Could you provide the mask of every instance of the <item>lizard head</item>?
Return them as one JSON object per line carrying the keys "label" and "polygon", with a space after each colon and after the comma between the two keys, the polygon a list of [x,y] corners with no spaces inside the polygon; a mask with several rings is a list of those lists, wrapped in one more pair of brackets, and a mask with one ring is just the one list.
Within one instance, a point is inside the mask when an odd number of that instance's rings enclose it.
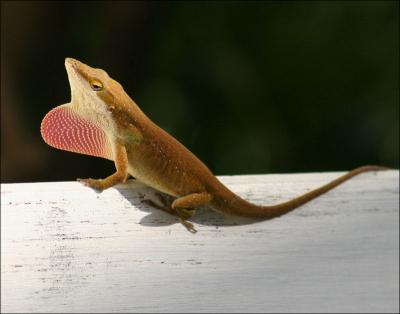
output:
{"label": "lizard head", "polygon": [[122,104],[128,103],[126,97],[130,98],[124,91],[121,85],[110,77],[104,70],[93,68],[77,60],[70,58],[66,58],[65,63],[71,90],[71,102],[57,107],[52,110],[46,115],[41,124],[41,133],[44,140],[49,145],[59,149],[111,159],[112,159],[112,142],[116,132],[116,124],[113,115],[113,111]]}
{"label": "lizard head", "polygon": [[120,84],[111,78],[104,70],[91,67],[77,60],[70,58],[66,58],[65,63],[71,90],[71,102],[57,107],[50,111],[43,120],[41,126],[41,133],[44,140],[49,145],[59,149],[111,159],[113,155],[112,143],[118,138],[125,139],[125,133],[131,139],[133,132],[125,132],[128,128],[133,129],[134,117],[140,115],[144,116],[140,109],[126,93]]}
{"label": "lizard head", "polygon": [[[133,116],[144,115],[144,114],[132,99],[128,95],[120,84],[109,76],[106,71],[98,68],[93,68],[73,58],[65,58],[65,64],[71,89],[71,106],[81,115],[87,118],[96,119],[96,115],[99,120],[109,120],[109,123],[122,120],[123,121],[127,120],[126,114]],[[111,129],[110,124],[105,129]],[[108,121],[102,121],[103,124]]]}
{"label": "lizard head", "polygon": [[103,115],[107,115],[118,103],[118,99],[125,94],[121,85],[110,77],[103,69],[93,68],[73,58],[66,58],[65,63],[71,90],[71,103],[75,110],[84,115],[87,110],[88,115],[96,113]]}

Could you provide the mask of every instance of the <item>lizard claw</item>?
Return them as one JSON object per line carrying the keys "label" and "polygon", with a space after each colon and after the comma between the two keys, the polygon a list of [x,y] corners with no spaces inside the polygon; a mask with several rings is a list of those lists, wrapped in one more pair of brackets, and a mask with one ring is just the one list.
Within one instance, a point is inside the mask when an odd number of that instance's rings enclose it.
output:
{"label": "lizard claw", "polygon": [[193,224],[181,218],[180,217],[180,221],[183,226],[186,227],[187,230],[193,234],[197,233],[197,230],[195,229]]}

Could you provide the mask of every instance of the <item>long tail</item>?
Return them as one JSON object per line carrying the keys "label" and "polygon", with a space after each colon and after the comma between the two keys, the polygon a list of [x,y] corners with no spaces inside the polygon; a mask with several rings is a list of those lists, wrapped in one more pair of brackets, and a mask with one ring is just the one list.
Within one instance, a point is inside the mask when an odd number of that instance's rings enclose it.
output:
{"label": "long tail", "polygon": [[226,188],[220,189],[213,199],[212,204],[216,210],[226,213],[241,216],[247,217],[268,219],[280,216],[289,212],[332,189],[347,180],[360,173],[370,171],[388,170],[389,168],[380,166],[368,165],[357,168],[334,180],[318,188],[286,202],[270,206],[260,206],[247,202]]}

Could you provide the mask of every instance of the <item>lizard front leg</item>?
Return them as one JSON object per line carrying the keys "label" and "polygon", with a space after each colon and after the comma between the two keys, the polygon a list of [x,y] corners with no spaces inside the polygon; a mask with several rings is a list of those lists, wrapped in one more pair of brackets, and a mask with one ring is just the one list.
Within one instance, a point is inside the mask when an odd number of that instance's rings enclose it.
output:
{"label": "lizard front leg", "polygon": [[126,149],[123,145],[117,143],[115,146],[114,155],[114,159],[116,170],[116,172],[109,176],[103,179],[91,179],[93,178],[82,179],[78,178],[77,180],[85,185],[93,188],[99,190],[103,190],[113,186],[120,183],[124,183],[128,176],[128,159]]}

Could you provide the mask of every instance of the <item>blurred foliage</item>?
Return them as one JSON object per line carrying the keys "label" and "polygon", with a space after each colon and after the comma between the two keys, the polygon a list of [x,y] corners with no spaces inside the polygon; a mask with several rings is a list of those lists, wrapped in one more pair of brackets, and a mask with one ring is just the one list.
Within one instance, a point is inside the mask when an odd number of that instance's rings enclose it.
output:
{"label": "blurred foliage", "polygon": [[52,107],[69,101],[70,93],[64,65],[64,57],[74,57],[92,66],[102,68],[118,81],[151,119],[172,134],[200,158],[217,174],[245,174],[345,170],[364,164],[379,164],[399,168],[399,1],[342,1],[188,2],[152,2],[102,1],[45,2],[1,1],[2,144],[2,182],[53,180],[73,180],[77,177],[103,177],[115,171],[113,164],[108,161],[52,149],[41,140],[39,129],[41,119]]}

